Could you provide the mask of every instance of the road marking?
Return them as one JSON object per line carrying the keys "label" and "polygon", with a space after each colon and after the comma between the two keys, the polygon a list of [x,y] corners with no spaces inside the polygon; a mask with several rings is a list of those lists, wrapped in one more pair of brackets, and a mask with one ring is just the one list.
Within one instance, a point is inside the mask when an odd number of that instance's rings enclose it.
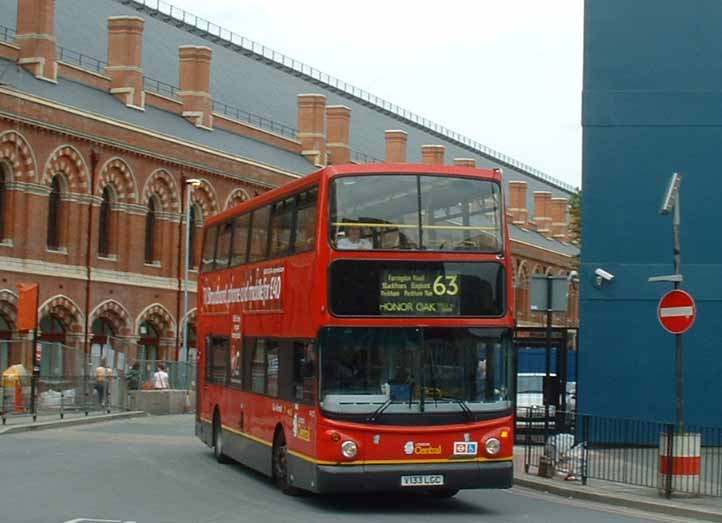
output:
{"label": "road marking", "polygon": [[63,522],[61,523],[135,523],[137,522],[129,521],[124,522],[121,520],[96,519],[91,518],[79,518]]}

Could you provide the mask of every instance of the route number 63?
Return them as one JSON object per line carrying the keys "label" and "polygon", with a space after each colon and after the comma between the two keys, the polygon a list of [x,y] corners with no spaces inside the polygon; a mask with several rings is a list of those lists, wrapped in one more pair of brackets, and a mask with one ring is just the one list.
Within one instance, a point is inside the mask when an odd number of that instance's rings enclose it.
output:
{"label": "route number 63", "polygon": [[446,295],[453,296],[458,295],[459,291],[458,280],[458,275],[440,275],[434,280],[433,287],[433,291],[435,295],[440,296]]}

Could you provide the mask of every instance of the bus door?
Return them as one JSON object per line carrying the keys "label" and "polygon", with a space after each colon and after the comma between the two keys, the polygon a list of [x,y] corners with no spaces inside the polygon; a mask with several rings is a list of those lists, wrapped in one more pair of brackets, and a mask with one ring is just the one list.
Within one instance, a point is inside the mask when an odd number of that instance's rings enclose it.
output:
{"label": "bus door", "polygon": [[203,348],[201,361],[203,368],[198,369],[204,377],[201,393],[201,409],[206,417],[211,418],[216,406],[220,407],[223,423],[228,424],[230,411],[225,404],[229,400],[225,390],[229,383],[231,357],[231,318],[227,314],[215,316],[211,315],[202,318],[199,327],[199,335]]}

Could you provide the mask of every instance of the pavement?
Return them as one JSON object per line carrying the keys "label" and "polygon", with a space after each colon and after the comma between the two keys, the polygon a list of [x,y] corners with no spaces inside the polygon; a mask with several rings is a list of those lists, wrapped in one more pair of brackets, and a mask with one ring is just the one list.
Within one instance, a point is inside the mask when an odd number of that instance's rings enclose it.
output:
{"label": "pavement", "polygon": [[0,427],[0,435],[59,428],[117,420],[146,416],[147,414],[141,411],[126,411],[114,412],[98,411],[94,412],[90,411],[86,417],[84,412],[65,412],[62,419],[59,414],[44,414],[38,415],[34,423],[31,415],[10,415],[5,418],[5,424]]}
{"label": "pavement", "polygon": [[567,481],[561,476],[549,479],[524,472],[524,447],[516,447],[514,463],[515,473],[514,485],[519,486],[569,498],[601,503],[669,516],[707,521],[722,522],[722,499],[715,497],[687,497],[668,500],[660,495],[657,489],[598,480],[587,479],[587,485],[582,485],[580,480]]}
{"label": "pavement", "polygon": [[[525,473],[523,463],[523,448],[518,447],[515,457],[515,487],[532,490],[563,497],[568,500],[576,500],[600,506],[609,506],[611,511],[618,509],[635,511],[649,514],[653,521],[677,521],[686,520],[722,522],[722,499],[711,497],[685,498],[668,500],[660,496],[656,489],[621,484],[590,479],[585,487],[578,481],[564,481],[562,477],[549,479]],[[48,429],[53,429],[112,421],[125,420],[147,416],[142,412],[121,412],[108,414],[99,412],[86,416],[82,413],[68,413],[63,420],[57,415],[39,416],[37,423],[32,423],[31,417],[8,417],[8,425],[0,429],[0,435]],[[161,417],[170,420],[175,417],[165,416]]]}

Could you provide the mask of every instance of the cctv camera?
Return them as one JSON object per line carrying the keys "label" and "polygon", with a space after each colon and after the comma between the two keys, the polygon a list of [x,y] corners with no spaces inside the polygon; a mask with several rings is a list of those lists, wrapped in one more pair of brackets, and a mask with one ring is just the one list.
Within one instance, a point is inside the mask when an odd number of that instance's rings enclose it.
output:
{"label": "cctv camera", "polygon": [[579,280],[579,276],[577,271],[575,270],[573,270],[568,274],[567,279],[569,282],[578,282]]}
{"label": "cctv camera", "polygon": [[600,278],[606,281],[611,281],[615,278],[614,274],[608,272],[598,267],[595,271],[595,275],[599,278]]}

